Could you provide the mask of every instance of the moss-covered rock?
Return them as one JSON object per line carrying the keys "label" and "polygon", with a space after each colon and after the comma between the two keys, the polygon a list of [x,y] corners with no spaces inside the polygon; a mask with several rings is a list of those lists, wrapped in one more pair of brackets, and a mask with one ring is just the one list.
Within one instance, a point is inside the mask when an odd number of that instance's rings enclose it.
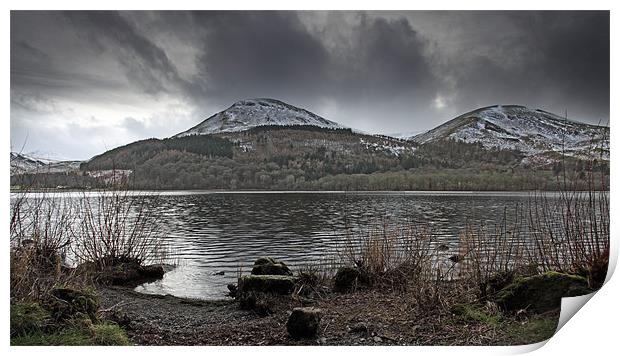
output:
{"label": "moss-covered rock", "polygon": [[251,292],[259,292],[263,293],[284,295],[292,293],[294,288],[296,279],[290,276],[274,275],[248,275],[239,278],[237,288],[238,294],[243,294]]}
{"label": "moss-covered rock", "polygon": [[15,304],[10,306],[10,333],[11,337],[20,336],[45,331],[51,323],[51,314],[37,303],[29,303],[27,304]]}
{"label": "moss-covered rock", "polygon": [[312,338],[318,335],[321,316],[321,310],[316,308],[308,307],[304,307],[302,308],[295,308],[289,317],[286,326],[289,334],[293,339],[308,338]]}
{"label": "moss-covered rock", "polygon": [[57,321],[87,317],[93,322],[97,322],[97,312],[99,308],[99,301],[96,295],[88,292],[69,288],[58,288],[51,291],[45,306],[50,312],[53,319]]}
{"label": "moss-covered rock", "polygon": [[481,297],[485,298],[486,297],[491,298],[501,290],[513,282],[515,278],[515,273],[512,271],[504,271],[495,273],[490,276],[480,286]]}
{"label": "moss-covered rock", "polygon": [[250,275],[239,278],[237,287],[236,298],[241,309],[252,310],[256,311],[260,315],[267,315],[271,313],[277,296],[288,295],[292,293],[295,287],[296,279],[290,276],[274,275]]}
{"label": "moss-covered rock", "polygon": [[98,267],[94,264],[90,263],[82,265],[79,268],[87,271],[93,275],[95,280],[100,283],[110,285],[114,285],[131,287],[135,287],[141,284],[158,280],[163,278],[166,269],[161,265],[142,265],[136,261],[121,261],[102,267]]}
{"label": "moss-covered rock", "polygon": [[281,275],[292,276],[293,274],[284,262],[278,261],[270,257],[261,257],[255,261],[251,274],[254,275]]}
{"label": "moss-covered rock", "polygon": [[499,305],[506,310],[510,310],[527,309],[536,312],[543,312],[555,309],[560,307],[562,297],[571,297],[590,293],[592,290],[588,288],[588,284],[585,278],[578,276],[556,272],[547,272],[547,273],[530,277],[517,278],[510,284],[495,294],[494,301]]}
{"label": "moss-covered rock", "polygon": [[274,312],[278,305],[281,301],[281,295],[267,293],[257,292],[250,292],[242,294],[237,297],[237,301],[239,302],[239,308],[243,310],[251,310],[255,312],[258,316],[266,316],[270,315]]}

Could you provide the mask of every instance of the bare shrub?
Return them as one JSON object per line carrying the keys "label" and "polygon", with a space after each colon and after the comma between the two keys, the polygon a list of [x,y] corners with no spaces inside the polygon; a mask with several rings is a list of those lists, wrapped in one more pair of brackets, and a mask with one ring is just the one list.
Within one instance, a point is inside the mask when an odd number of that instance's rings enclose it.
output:
{"label": "bare shrub", "polygon": [[73,231],[74,240],[73,249],[75,257],[79,263],[91,263],[98,269],[124,262],[134,262],[142,264],[146,262],[159,263],[167,259],[168,249],[160,235],[161,228],[153,207],[158,203],[149,200],[154,198],[139,194],[131,194],[127,191],[109,191],[100,193],[93,197],[84,195],[79,202],[80,212],[78,220]]}
{"label": "bare shrub", "polygon": [[11,200],[10,245],[10,276],[11,302],[18,302],[38,300],[57,285],[68,285],[79,283],[78,278],[67,265],[66,257],[71,244],[70,229],[74,219],[74,208],[70,200],[64,199],[61,195],[39,194],[28,195],[25,191],[12,194]]}
{"label": "bare shrub", "polygon": [[[59,286],[92,285],[90,272],[98,271],[121,262],[144,263],[166,263],[170,251],[159,234],[160,230],[152,203],[153,197],[148,198],[143,195],[133,195],[126,191],[96,192],[92,194],[82,193],[82,197],[68,196],[64,193],[33,193],[27,190],[17,193],[13,193],[11,199],[10,237],[11,244],[10,261],[11,301],[17,302],[42,299],[51,289]],[[73,267],[88,262],[89,269],[77,269]]]}

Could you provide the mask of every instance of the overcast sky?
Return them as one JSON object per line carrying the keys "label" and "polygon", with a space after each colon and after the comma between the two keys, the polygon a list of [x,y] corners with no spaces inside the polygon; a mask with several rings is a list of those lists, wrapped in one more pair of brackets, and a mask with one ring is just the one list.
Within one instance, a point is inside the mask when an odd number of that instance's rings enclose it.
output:
{"label": "overcast sky", "polygon": [[422,132],[477,107],[498,104],[518,104],[562,114],[566,108],[570,119],[592,123],[609,122],[609,12],[422,12],[49,12],[12,12],[11,17],[11,149],[51,157],[86,159],[115,147],[148,137],[164,138],[185,130],[242,98],[272,97],[309,110],[332,121],[372,133]]}

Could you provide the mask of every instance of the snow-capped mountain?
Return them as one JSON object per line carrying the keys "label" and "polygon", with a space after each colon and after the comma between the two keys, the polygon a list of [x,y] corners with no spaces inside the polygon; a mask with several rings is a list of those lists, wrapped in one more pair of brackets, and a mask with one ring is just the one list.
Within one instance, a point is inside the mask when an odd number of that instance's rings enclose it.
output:
{"label": "snow-capped mountain", "polygon": [[196,135],[244,131],[258,126],[273,125],[289,126],[294,125],[310,125],[328,128],[345,128],[334,122],[325,119],[311,112],[285,103],[274,99],[261,98],[238,101],[229,108],[210,117],[194,127],[175,136],[180,137],[191,135]]}
{"label": "snow-capped mountain", "polygon": [[520,151],[527,156],[532,156],[554,152],[580,157],[590,156],[596,152],[597,157],[602,150],[603,159],[609,159],[609,127],[603,127],[571,121],[557,115],[541,110],[536,110],[516,105],[497,105],[478,109],[459,116],[439,126],[424,133],[411,137],[410,140],[420,144],[442,139],[453,139],[470,143],[480,143],[486,148],[500,148]]}
{"label": "snow-capped mountain", "polygon": [[36,172],[42,169],[46,164],[40,160],[33,158],[27,156],[22,154],[11,152],[10,155],[10,159],[11,173],[32,172]]}
{"label": "snow-capped mountain", "polygon": [[21,153],[11,152],[10,155],[10,168],[11,174],[34,173],[57,173],[78,170],[82,161],[66,161],[38,158]]}

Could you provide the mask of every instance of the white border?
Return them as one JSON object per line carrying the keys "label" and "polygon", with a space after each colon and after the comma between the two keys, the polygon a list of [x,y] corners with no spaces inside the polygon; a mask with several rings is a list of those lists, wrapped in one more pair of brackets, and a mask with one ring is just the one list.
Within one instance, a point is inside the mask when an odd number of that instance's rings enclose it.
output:
{"label": "white border", "polygon": [[[9,348],[8,311],[9,302],[8,251],[2,254],[3,269],[2,280],[3,300],[1,333],[4,337],[4,344],[8,351],[17,354],[27,354],[41,350],[46,353],[61,355],[91,353],[100,354],[117,351],[130,354],[141,354],[146,351],[159,354],[181,353],[186,354],[200,353],[270,355],[274,353],[348,353],[375,354],[379,352],[388,352],[397,354],[428,353],[444,355],[457,353],[466,355],[523,353],[541,347],[537,352],[541,354],[566,355],[579,354],[609,354],[616,347],[619,294],[618,281],[611,280],[552,338],[546,343],[521,347],[393,347],[386,348],[372,347],[324,347],[320,349],[303,347],[209,347],[170,347],[148,348],[138,347],[118,349],[103,348],[60,348],[48,347],[42,350],[33,348]],[[126,0],[109,0],[104,2],[58,1],[6,1],[7,6],[1,16],[3,31],[2,44],[5,51],[2,57],[4,84],[2,88],[4,113],[2,133],[5,145],[10,151],[10,110],[9,106],[10,86],[9,74],[10,62],[10,9],[30,10],[37,9],[250,9],[321,9],[340,10],[344,9],[393,10],[413,9],[420,10],[550,10],[611,10],[611,98],[617,97],[618,71],[614,64],[618,62],[618,2],[590,0],[586,2],[569,0],[560,2],[523,0],[519,1],[496,1],[482,0],[454,1],[436,0],[424,2],[414,2],[384,0],[374,2],[365,0],[340,2],[320,0],[301,2],[266,0],[258,2],[232,0],[215,2],[181,0],[169,1],[152,0],[147,2],[130,2]],[[4,185],[2,212],[8,217],[9,187],[9,169],[3,171],[1,178]],[[618,253],[618,229],[611,224],[612,252],[610,265],[616,266]],[[611,161],[612,191],[615,191],[613,178],[618,176],[618,165],[616,161]],[[611,221],[616,221],[618,208],[612,195],[611,204]],[[618,114],[618,107],[612,100],[610,120]],[[3,231],[8,232],[8,220],[0,219]],[[8,154],[2,157],[3,166],[9,168]],[[615,146],[615,136],[612,124],[611,145]]]}

